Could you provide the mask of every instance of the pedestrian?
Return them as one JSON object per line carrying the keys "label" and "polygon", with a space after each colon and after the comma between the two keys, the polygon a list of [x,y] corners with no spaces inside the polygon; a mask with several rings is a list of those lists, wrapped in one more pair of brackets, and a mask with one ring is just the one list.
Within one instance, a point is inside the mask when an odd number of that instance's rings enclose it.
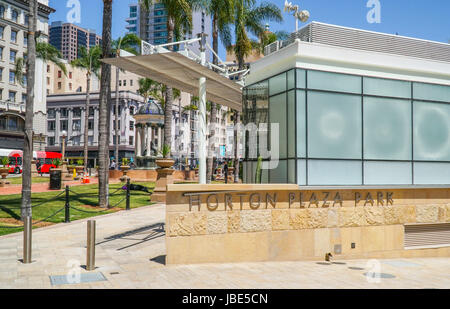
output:
{"label": "pedestrian", "polygon": [[115,170],[116,169],[116,165],[115,160],[113,160],[111,161],[110,170]]}
{"label": "pedestrian", "polygon": [[227,161],[225,161],[224,166],[224,174],[225,184],[229,183],[228,182],[228,166]]}
{"label": "pedestrian", "polygon": [[43,176],[42,173],[41,163],[39,159],[37,159],[36,162],[36,168],[40,175],[41,176]]}

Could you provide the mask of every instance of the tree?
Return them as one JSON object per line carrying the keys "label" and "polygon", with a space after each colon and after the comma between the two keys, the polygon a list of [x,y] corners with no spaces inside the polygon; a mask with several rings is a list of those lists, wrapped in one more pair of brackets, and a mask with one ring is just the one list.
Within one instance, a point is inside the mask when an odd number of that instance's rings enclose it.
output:
{"label": "tree", "polygon": [[[111,65],[102,62],[101,69],[101,76],[99,102],[99,149],[98,153],[99,157],[99,206],[105,208],[109,206],[109,188],[108,184],[109,176],[108,168],[109,164],[109,144],[110,122],[110,109],[111,105],[110,101],[111,87]],[[103,21],[102,44],[102,58],[107,58],[111,57],[112,4],[112,0],[103,0]]]}
{"label": "tree", "polygon": [[[112,46],[116,57],[120,57],[120,49],[124,50],[135,55],[139,53],[136,49],[136,46],[140,46],[142,40],[134,34],[127,34],[123,37],[120,37],[112,42]],[[119,157],[120,133],[119,130],[119,85],[120,69],[116,66],[116,80],[115,89],[116,93],[115,116],[115,158],[118,163]],[[119,164],[117,164],[115,169],[119,169]]]}
{"label": "tree", "polygon": [[102,51],[99,46],[91,47],[88,52],[85,46],[81,46],[79,53],[79,58],[72,61],[71,64],[74,67],[82,69],[86,71],[86,78],[87,82],[86,87],[86,100],[85,111],[84,134],[84,172],[86,176],[87,171],[88,155],[88,127],[89,115],[90,97],[90,93],[91,75],[93,74],[99,78],[101,64],[100,59],[102,55]]}
{"label": "tree", "polygon": [[[62,60],[63,56],[62,56],[61,52],[52,45],[46,42],[37,42],[35,37],[35,59],[38,58],[46,62],[51,62],[58,66],[65,75],[67,75],[67,69],[65,64]],[[16,79],[21,85],[24,85],[23,75],[24,66],[27,62],[22,58],[17,58],[15,63]],[[27,53],[29,55],[29,49]]]}
{"label": "tree", "polygon": [[[265,31],[265,26],[264,21],[273,21],[280,22],[283,20],[281,11],[277,6],[271,3],[263,3],[256,7],[256,0],[236,0],[234,25],[235,31],[235,38],[236,42],[234,46],[228,46],[227,50],[234,50],[238,63],[239,70],[243,70],[245,66],[244,58],[250,55],[250,54],[253,49],[251,40],[249,37],[248,32],[249,32],[258,38],[263,38]],[[234,181],[235,183],[239,182],[239,152],[238,129],[237,129],[240,124],[240,113],[236,110],[234,117],[235,130],[234,131],[234,149],[235,153],[234,166]]]}
{"label": "tree", "polygon": [[37,25],[38,4],[37,0],[29,0],[29,17],[28,40],[27,74],[27,93],[25,117],[24,147],[23,154],[22,194],[21,199],[21,217],[23,222],[27,216],[31,216],[32,212],[31,205],[31,188],[32,182],[31,165],[33,149],[33,114],[34,92],[35,75],[36,65],[36,47],[35,36]]}

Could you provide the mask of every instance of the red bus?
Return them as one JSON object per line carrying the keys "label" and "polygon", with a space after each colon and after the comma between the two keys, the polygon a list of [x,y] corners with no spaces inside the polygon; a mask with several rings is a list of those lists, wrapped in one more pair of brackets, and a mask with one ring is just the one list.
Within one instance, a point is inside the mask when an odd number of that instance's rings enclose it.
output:
{"label": "red bus", "polygon": [[[12,173],[18,174],[22,173],[23,153],[21,150],[0,149],[0,157],[9,157],[10,161],[9,167],[10,169],[9,173],[14,174]],[[57,158],[62,160],[62,154],[53,152],[35,151],[33,153],[33,160],[39,160],[41,164],[41,173],[49,173],[50,168],[56,168],[56,166],[52,164],[52,160]]]}

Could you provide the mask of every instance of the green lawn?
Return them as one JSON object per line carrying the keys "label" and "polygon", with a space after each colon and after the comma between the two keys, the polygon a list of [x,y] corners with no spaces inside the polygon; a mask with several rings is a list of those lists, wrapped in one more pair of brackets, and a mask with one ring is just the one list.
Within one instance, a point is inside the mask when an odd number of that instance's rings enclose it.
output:
{"label": "green lawn", "polygon": [[[70,209],[71,221],[105,214],[115,212],[116,210],[101,211],[104,209],[96,207],[98,204],[98,184],[91,184],[93,185],[74,186],[70,189],[75,193],[70,192],[70,205],[83,210],[94,213],[85,213],[74,209]],[[65,203],[65,194],[61,194],[56,200],[52,200],[63,191],[55,191],[57,192],[32,193],[32,206],[44,203],[32,209],[33,220],[41,220],[49,216],[64,207]],[[4,195],[0,196],[0,235],[22,231],[22,228],[8,229],[1,226],[12,226],[17,225],[13,222],[5,222],[5,219],[13,219],[20,220],[20,209],[21,197],[20,193],[15,195]],[[141,191],[131,191],[130,208],[136,208],[153,204],[149,200],[149,194]],[[110,205],[114,206],[125,197],[125,189],[114,192],[125,184],[119,183],[117,184],[110,184]],[[64,210],[45,221],[53,223],[59,223],[64,222]],[[155,182],[139,182],[138,184],[145,186],[151,190],[155,187]],[[121,209],[125,209],[126,205],[125,200],[116,207]]]}
{"label": "green lawn", "polygon": [[[22,184],[22,177],[7,177],[7,181],[9,181],[12,185]],[[49,177],[33,177],[32,179],[32,183],[49,183]]]}

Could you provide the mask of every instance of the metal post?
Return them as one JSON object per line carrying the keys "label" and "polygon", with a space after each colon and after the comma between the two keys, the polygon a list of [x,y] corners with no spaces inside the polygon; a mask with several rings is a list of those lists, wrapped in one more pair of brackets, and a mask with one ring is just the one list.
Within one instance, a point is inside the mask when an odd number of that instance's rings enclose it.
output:
{"label": "metal post", "polygon": [[70,223],[70,210],[69,193],[69,186],[66,186],[65,191],[65,223]]}
{"label": "metal post", "polygon": [[23,245],[23,264],[27,264],[32,262],[32,218],[31,216],[27,216],[24,221]]}
{"label": "metal post", "polygon": [[126,198],[126,210],[130,210],[130,180],[128,177],[127,181]]}
{"label": "metal post", "polygon": [[96,228],[96,221],[94,220],[89,220],[87,223],[87,255],[86,266],[86,270],[89,271],[95,270],[95,250]]}
{"label": "metal post", "polygon": [[[198,143],[199,175],[199,184],[206,184],[206,155],[207,151],[206,136],[206,77],[200,77],[199,82],[199,109],[198,132]],[[202,33],[197,36],[201,37],[200,44],[201,59],[201,63],[204,67],[206,63],[206,34]]]}

